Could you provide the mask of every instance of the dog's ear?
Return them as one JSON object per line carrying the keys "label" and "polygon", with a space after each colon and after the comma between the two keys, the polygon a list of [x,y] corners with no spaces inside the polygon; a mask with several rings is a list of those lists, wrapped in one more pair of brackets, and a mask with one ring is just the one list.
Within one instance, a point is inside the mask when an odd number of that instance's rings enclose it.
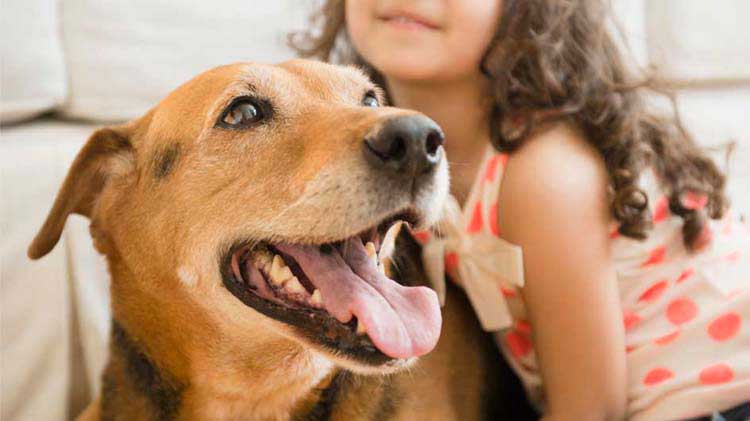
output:
{"label": "dog's ear", "polygon": [[28,248],[27,254],[32,259],[41,258],[53,249],[60,237],[68,216],[73,213],[91,217],[92,209],[108,178],[116,172],[126,171],[123,167],[132,165],[132,157],[133,153],[130,138],[131,131],[128,125],[100,129],[93,133],[75,158],[44,224]]}

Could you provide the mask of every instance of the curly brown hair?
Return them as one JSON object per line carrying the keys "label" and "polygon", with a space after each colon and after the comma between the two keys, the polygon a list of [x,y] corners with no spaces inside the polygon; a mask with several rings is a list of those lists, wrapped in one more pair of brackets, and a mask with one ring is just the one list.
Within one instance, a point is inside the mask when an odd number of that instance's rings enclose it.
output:
{"label": "curly brown hair", "polygon": [[[698,148],[679,120],[673,95],[651,78],[635,79],[625,64],[606,19],[611,8],[601,0],[504,0],[500,21],[495,35],[482,59],[480,70],[492,81],[490,131],[493,145],[499,151],[512,152],[540,125],[552,119],[563,119],[577,125],[583,132],[588,142],[600,152],[609,174],[611,210],[619,224],[618,233],[631,238],[644,239],[653,225],[647,194],[638,186],[638,175],[649,166],[653,168],[668,196],[670,211],[684,219],[683,236],[685,245],[691,250],[695,247],[708,218],[721,218],[728,204],[724,191],[725,177],[711,159]],[[311,17],[311,27],[306,31],[290,35],[290,43],[301,56],[312,57],[335,63],[359,65],[378,83],[384,86],[382,75],[358,55],[349,42],[345,24],[344,0],[327,0],[319,11]],[[648,91],[666,95],[672,102],[673,115],[661,116],[649,111],[642,96]],[[706,206],[697,209],[685,203],[687,194],[706,196]]]}

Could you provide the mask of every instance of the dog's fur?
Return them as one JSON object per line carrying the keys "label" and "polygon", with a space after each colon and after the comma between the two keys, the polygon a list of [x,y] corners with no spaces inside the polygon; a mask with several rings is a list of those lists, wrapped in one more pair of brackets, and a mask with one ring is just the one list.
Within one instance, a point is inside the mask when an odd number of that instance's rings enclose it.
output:
{"label": "dog's fur", "polygon": [[[112,329],[109,361],[104,372],[101,394],[82,415],[81,419],[308,419],[490,419],[519,405],[518,389],[500,389],[509,377],[492,342],[479,328],[463,295],[449,286],[441,340],[434,351],[416,362],[409,360],[381,367],[366,366],[309,343],[292,327],[255,311],[233,296],[221,282],[220,258],[235,242],[260,240],[320,244],[345,238],[372,226],[392,211],[411,204],[420,210],[429,224],[447,192],[447,165],[444,158],[422,192],[413,197],[412,189],[375,177],[361,158],[363,137],[391,117],[415,113],[388,107],[371,108],[359,106],[364,92],[376,89],[358,70],[295,60],[278,66],[238,64],[213,69],[184,84],[141,118],[120,126],[95,131],[75,160],[45,224],[29,248],[29,257],[38,258],[49,252],[57,242],[69,213],[89,216],[95,247],[107,257],[111,276]],[[214,127],[222,111],[234,97],[250,94],[261,96],[273,104],[273,119],[247,130],[230,130]],[[398,255],[401,277],[422,277],[417,264]]]}

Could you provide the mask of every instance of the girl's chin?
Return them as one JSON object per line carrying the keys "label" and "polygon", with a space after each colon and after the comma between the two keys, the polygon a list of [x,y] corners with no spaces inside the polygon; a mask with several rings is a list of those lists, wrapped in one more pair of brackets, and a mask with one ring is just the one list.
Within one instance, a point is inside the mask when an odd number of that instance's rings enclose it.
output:
{"label": "girl's chin", "polygon": [[449,66],[440,66],[440,62],[434,59],[424,58],[424,59],[413,57],[401,60],[397,58],[392,58],[379,62],[375,67],[388,79],[417,83],[434,82],[443,82],[465,77],[471,72],[468,68],[465,72],[459,72],[455,67]]}

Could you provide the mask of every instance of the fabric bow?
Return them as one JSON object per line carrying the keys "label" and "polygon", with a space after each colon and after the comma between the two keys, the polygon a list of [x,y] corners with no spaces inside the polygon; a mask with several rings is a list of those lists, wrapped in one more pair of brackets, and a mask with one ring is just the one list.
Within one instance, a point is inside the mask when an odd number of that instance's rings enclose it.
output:
{"label": "fabric bow", "polygon": [[459,205],[451,196],[444,210],[444,216],[436,226],[436,233],[423,243],[422,257],[427,275],[434,285],[438,286],[438,294],[443,302],[445,293],[444,287],[446,269],[457,284],[462,286],[474,308],[480,322],[485,331],[497,331],[512,325],[512,318],[505,298],[501,289],[501,282],[518,287],[523,287],[522,249],[484,230],[476,233],[470,233],[465,230]]}

